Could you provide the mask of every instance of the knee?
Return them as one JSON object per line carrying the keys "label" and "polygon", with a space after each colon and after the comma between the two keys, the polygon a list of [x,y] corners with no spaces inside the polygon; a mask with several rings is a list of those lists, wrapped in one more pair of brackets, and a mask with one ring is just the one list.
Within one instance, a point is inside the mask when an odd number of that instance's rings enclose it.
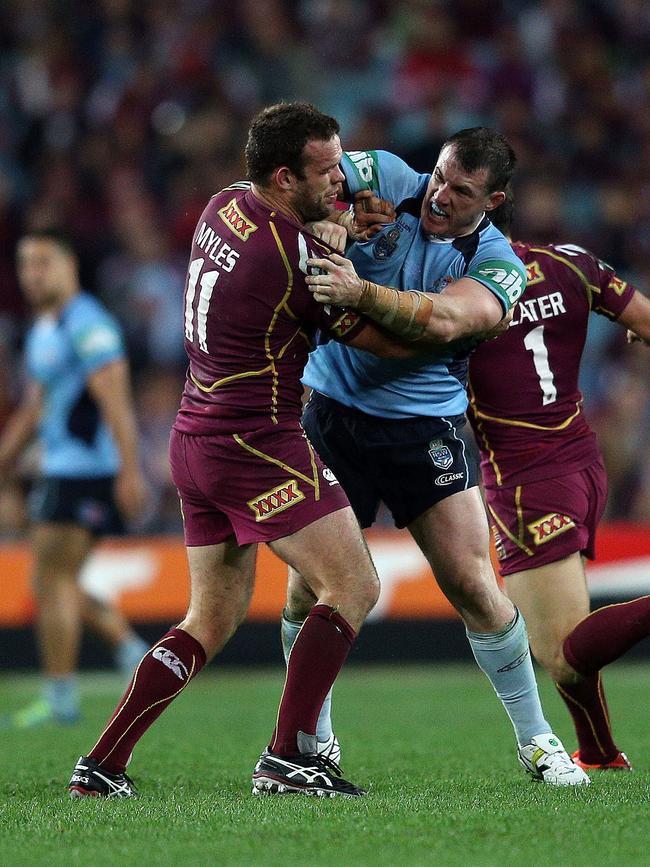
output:
{"label": "knee", "polygon": [[365,617],[368,613],[373,609],[379,598],[380,592],[380,583],[376,574],[372,574],[367,576],[364,581],[360,583],[358,598],[359,606],[363,611]]}
{"label": "knee", "polygon": [[566,683],[573,682],[577,676],[575,671],[568,664],[564,656],[562,646],[563,641],[555,641],[542,644],[531,642],[531,650],[534,657],[540,665],[544,668],[555,683]]}

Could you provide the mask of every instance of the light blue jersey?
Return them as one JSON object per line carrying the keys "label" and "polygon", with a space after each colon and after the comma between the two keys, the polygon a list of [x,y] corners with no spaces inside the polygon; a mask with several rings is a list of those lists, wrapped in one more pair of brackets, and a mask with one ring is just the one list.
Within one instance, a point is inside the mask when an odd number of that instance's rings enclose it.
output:
{"label": "light blue jersey", "polygon": [[[485,285],[499,300],[505,313],[519,299],[526,285],[525,268],[502,233],[485,217],[470,235],[452,239],[425,236],[420,229],[419,216],[430,175],[417,173],[398,157],[385,151],[355,152],[345,153],[341,164],[351,196],[361,189],[372,189],[381,197],[392,201],[396,206],[397,220],[385,227],[367,243],[354,243],[346,253],[361,276],[374,282],[404,290],[442,292],[449,281],[467,276]],[[467,358],[471,343],[431,351],[429,355],[411,359],[381,359],[367,352],[332,341],[318,347],[311,353],[303,378],[303,383],[343,404],[380,417],[395,418],[414,416],[444,417],[463,414],[467,406],[466,388]]]}
{"label": "light blue jersey", "polygon": [[38,434],[42,445],[42,473],[47,477],[94,478],[114,475],[120,467],[119,454],[109,430],[102,421],[99,410],[86,387],[88,375],[109,363],[125,356],[121,332],[115,320],[96,299],[83,291],[72,298],[57,317],[46,315],[37,318],[27,336],[25,355],[28,374],[43,389],[44,405]]}

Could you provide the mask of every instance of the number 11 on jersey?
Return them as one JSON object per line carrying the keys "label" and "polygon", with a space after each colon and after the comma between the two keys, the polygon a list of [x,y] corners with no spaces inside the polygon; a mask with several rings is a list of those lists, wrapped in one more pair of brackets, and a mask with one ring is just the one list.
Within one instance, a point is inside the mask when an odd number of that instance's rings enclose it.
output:
{"label": "number 11 on jersey", "polygon": [[554,377],[549,365],[547,348],[544,342],[544,326],[542,325],[531,330],[526,336],[524,340],[524,347],[533,353],[533,362],[539,381],[543,396],[543,406],[553,403],[557,398],[557,391],[554,382]]}

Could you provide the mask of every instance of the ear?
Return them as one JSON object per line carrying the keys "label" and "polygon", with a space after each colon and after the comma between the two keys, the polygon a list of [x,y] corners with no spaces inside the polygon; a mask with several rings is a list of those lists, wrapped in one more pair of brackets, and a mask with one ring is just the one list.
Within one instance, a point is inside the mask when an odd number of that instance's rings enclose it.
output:
{"label": "ear", "polygon": [[486,204],[485,209],[486,211],[490,211],[500,206],[506,200],[506,194],[502,191],[491,193]]}
{"label": "ear", "polygon": [[283,166],[276,169],[272,176],[272,179],[277,188],[284,192],[294,189],[295,185],[295,176],[288,167]]}

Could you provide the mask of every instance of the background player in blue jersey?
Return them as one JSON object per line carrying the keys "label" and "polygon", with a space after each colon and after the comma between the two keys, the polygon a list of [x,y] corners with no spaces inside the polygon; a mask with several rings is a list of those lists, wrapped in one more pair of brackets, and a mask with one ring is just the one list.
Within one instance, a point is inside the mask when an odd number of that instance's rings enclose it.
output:
{"label": "background player in blue jersey", "polygon": [[120,531],[123,519],[136,518],[144,504],[145,488],[138,461],[136,428],[121,332],[116,322],[97,300],[80,289],[76,255],[65,237],[54,231],[34,231],[21,238],[17,250],[17,272],[22,291],[36,316],[26,340],[25,353],[28,383],[25,399],[7,424],[0,439],[0,474],[4,479],[27,444],[37,435],[41,451],[41,477],[29,497],[39,646],[45,679],[42,699],[3,720],[5,725],[24,727],[48,721],[72,722],[79,717],[79,699],[75,676],[82,619],[115,645],[117,661],[126,672],[134,667],[148,647],[116,611],[82,593],[77,578],[98,534]]}
{"label": "background player in blue jersey", "polygon": [[[484,508],[476,483],[476,469],[459,434],[467,406],[466,381],[468,352],[478,338],[495,327],[525,290],[525,269],[502,234],[490,223],[487,214],[502,203],[515,165],[515,153],[502,135],[482,127],[458,132],[443,145],[432,175],[418,174],[397,157],[382,151],[348,153],[342,163],[350,195],[367,188],[396,204],[396,218],[367,242],[353,244],[346,259],[336,254],[309,262],[318,272],[307,278],[318,301],[356,308],[406,340],[430,339],[446,344],[426,357],[396,360],[372,359],[368,354],[327,343],[311,354],[303,381],[314,390],[302,421],[312,443],[340,480],[363,527],[373,524],[381,500],[388,506],[398,527],[407,527],[429,561],[440,586],[464,620],[473,654],[501,699],[516,731],[519,761],[536,778],[555,785],[586,784],[586,774],[574,765],[545,719],[539,701],[524,619],[498,587],[489,556],[488,529]],[[298,576],[293,575],[283,626],[284,645],[288,649],[310,601]],[[336,750],[325,704],[318,739]]]}

